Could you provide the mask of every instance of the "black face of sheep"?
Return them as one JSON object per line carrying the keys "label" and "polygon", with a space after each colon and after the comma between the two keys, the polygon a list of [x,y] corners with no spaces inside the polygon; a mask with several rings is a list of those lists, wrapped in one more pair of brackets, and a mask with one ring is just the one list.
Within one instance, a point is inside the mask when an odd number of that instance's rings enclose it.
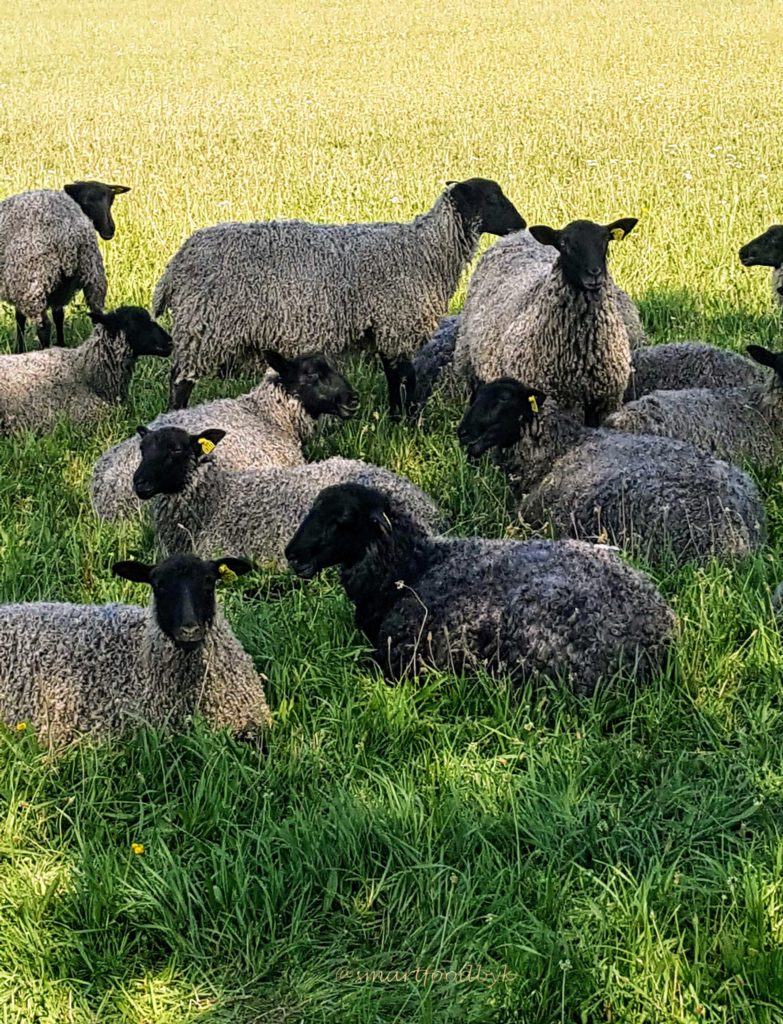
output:
{"label": "black face of sheep", "polygon": [[524,430],[532,431],[537,421],[540,407],[546,397],[545,392],[530,388],[511,378],[500,378],[478,388],[474,394],[469,408],[457,429],[458,440],[471,458],[477,458],[491,448],[505,449],[519,441]]}
{"label": "black face of sheep", "polygon": [[299,398],[308,414],[315,419],[323,415],[335,415],[343,419],[351,418],[359,408],[359,398],[347,380],[322,353],[311,353],[289,359],[274,351],[265,350],[264,357],[271,368],[279,375],[282,386],[288,393]]}
{"label": "black face of sheep", "polygon": [[776,374],[780,383],[783,384],[783,354],[774,352],[761,346],[753,345],[749,345],[745,349],[753,360],[762,365],[771,368]]}
{"label": "black face of sheep", "polygon": [[544,225],[531,226],[530,233],[540,244],[554,247],[560,254],[560,264],[565,278],[571,287],[589,297],[593,297],[599,294],[607,279],[607,252],[609,242],[621,240],[633,229],[637,222],[635,218],[623,218],[605,226],[586,220],[573,221],[560,231]]}
{"label": "black face of sheep", "polygon": [[739,257],[742,264],[747,267],[760,266],[779,268],[783,263],[783,225],[772,225],[762,234],[741,247],[739,251]]}
{"label": "black face of sheep", "polygon": [[115,196],[130,191],[129,187],[117,185],[109,185],[94,181],[78,181],[64,187],[64,191],[79,205],[85,214],[92,222],[96,230],[104,240],[111,240],[115,233],[115,225],[110,212]]}
{"label": "black face of sheep", "polygon": [[112,569],[115,576],[150,585],[153,591],[156,620],[162,631],[182,650],[193,651],[203,642],[208,627],[215,615],[215,587],[219,580],[248,573],[252,568],[251,564],[241,559],[229,558],[205,561],[193,555],[179,554],[153,566],[130,561],[116,563]]}
{"label": "black face of sheep", "polygon": [[172,350],[172,340],[170,335],[156,323],[144,308],[132,306],[122,306],[109,313],[91,312],[90,318],[94,324],[100,324],[113,336],[123,332],[135,356],[154,356],[165,357],[170,355]]}
{"label": "black face of sheep", "polygon": [[361,559],[370,544],[389,534],[391,529],[387,499],[378,491],[358,484],[346,483],[325,488],[316,499],[310,511],[285,549],[286,557],[295,574],[307,579],[314,577],[320,570],[337,565],[349,567]]}
{"label": "black face of sheep", "polygon": [[134,491],[141,500],[148,500],[158,494],[172,494],[180,492],[184,488],[195,465],[203,456],[208,455],[225,435],[225,431],[217,429],[208,429],[193,435],[177,427],[165,427],[154,430],[139,425],[137,432],[141,439],[141,461],[134,475],[133,482]]}
{"label": "black face of sheep", "polygon": [[469,224],[478,222],[481,232],[502,236],[526,228],[526,222],[503,192],[498,183],[492,180],[480,178],[472,178],[462,182],[448,182],[451,197],[464,221]]}

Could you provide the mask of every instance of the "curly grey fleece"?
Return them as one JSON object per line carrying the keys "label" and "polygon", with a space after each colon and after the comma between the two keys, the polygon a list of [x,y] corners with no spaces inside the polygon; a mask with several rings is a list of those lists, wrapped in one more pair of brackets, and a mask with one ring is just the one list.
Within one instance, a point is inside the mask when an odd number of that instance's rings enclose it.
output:
{"label": "curly grey fleece", "polygon": [[249,657],[218,610],[207,630],[204,642],[193,652],[180,651],[159,628],[152,609],[114,603],[100,606],[46,603],[0,605],[0,719],[12,728],[22,723],[32,725],[42,743],[56,748],[85,733],[97,739],[141,725],[181,727],[193,713],[201,714],[212,728],[228,728],[238,734],[251,735],[267,727],[271,720],[261,680]]}
{"label": "curly grey fleece", "polygon": [[[300,400],[282,389],[278,373],[269,370],[262,381],[250,392],[235,398],[219,399],[186,409],[162,413],[147,426],[151,429],[166,426],[176,426],[192,432],[208,427],[226,430],[226,435],[219,445],[219,463],[223,469],[233,470],[297,465],[305,461],[301,445],[316,431],[316,422],[305,410]],[[139,463],[139,437],[133,436],[108,449],[97,461],[93,470],[91,494],[93,509],[100,518],[111,521],[137,514],[141,506],[133,491],[133,475]]]}
{"label": "curly grey fleece", "polygon": [[447,189],[428,212],[407,223],[369,223],[321,225],[296,220],[222,224],[193,233],[171,260],[155,290],[153,308],[160,313],[169,308],[173,319],[174,365],[179,369],[174,383],[210,376],[227,360],[257,359],[263,349],[274,349],[288,356],[300,355],[313,347],[332,355],[371,345],[386,357],[409,356],[432,334],[479,242],[479,228],[467,232]]}
{"label": "curly grey fleece", "polygon": [[180,493],[153,497],[152,519],[157,544],[163,558],[178,552],[192,552],[206,558],[221,550],[232,550],[241,556],[285,570],[289,567],[283,552],[321,490],[328,486],[350,481],[374,487],[398,502],[416,522],[430,529],[444,525],[443,515],[431,498],[405,478],[386,469],[357,460],[335,457],[294,467],[228,473],[216,457],[225,442],[221,441],[214,453],[194,461],[187,484]]}
{"label": "curly grey fleece", "polygon": [[63,191],[39,190],[15,195],[0,202],[0,300],[9,302],[26,317],[37,324],[41,322],[53,294],[71,284],[74,291],[82,288],[88,307],[93,311],[103,311],[107,286],[103,261],[96,239],[95,227],[76,202]]}
{"label": "curly grey fleece", "polygon": [[[425,537],[392,510],[392,535],[372,545],[358,565],[342,570],[342,580],[357,610],[357,624],[367,632],[383,670],[394,679],[425,665],[456,673],[483,668],[495,674],[508,672],[514,679],[544,677],[564,679],[577,694],[591,695],[601,678],[611,686],[613,673],[624,667],[640,681],[661,666],[674,631],[675,617],[649,578],[622,562],[614,551],[576,541],[496,541],[477,538],[453,539]],[[401,550],[401,542],[416,551]]]}
{"label": "curly grey fleece", "polygon": [[743,386],[717,389],[699,388],[670,391],[656,391],[630,403],[609,417],[607,425],[619,430],[637,434],[642,433],[676,438],[693,444],[719,458],[738,463],[748,460],[760,467],[779,466],[783,445],[783,386],[777,376],[769,371],[771,376],[762,382]]}
{"label": "curly grey fleece", "polygon": [[[634,304],[622,294],[609,276],[597,297],[589,300],[566,283],[553,248],[539,244],[527,231],[519,231],[495,243],[485,254],[472,277],[460,321],[455,354],[455,372],[460,379],[487,382],[508,375],[544,391],[562,408],[574,409],[593,404],[602,416],[620,406],[626,390],[630,371],[630,348],[645,338]],[[625,316],[634,321],[630,331]]]}
{"label": "curly grey fleece", "polygon": [[595,541],[600,538],[654,562],[669,558],[679,564],[690,560],[704,562],[714,557],[733,561],[758,549],[765,538],[765,508],[754,483],[747,474],[689,444],[667,438],[627,434],[612,430],[587,428],[574,416],[552,408],[542,410],[537,437],[526,436],[506,453],[506,464],[513,484],[522,494],[518,514],[533,527],[551,526],[557,534]]}
{"label": "curly grey fleece", "polygon": [[676,390],[694,388],[717,388],[738,386],[762,382],[764,378],[760,367],[749,359],[736,352],[700,342],[692,341],[654,345],[637,349],[631,353],[632,373],[625,397],[626,403],[657,390]]}
{"label": "curly grey fleece", "polygon": [[61,415],[80,427],[95,424],[110,407],[127,400],[129,385],[137,359],[123,331],[112,334],[101,325],[95,325],[89,337],[77,348],[58,347],[23,353],[0,356],[0,433],[7,434],[28,430],[40,433],[52,430]]}
{"label": "curly grey fleece", "polygon": [[459,315],[448,315],[441,319],[431,337],[416,353],[412,361],[415,373],[416,384],[414,402],[416,409],[422,409],[434,390],[452,367],[460,318]]}

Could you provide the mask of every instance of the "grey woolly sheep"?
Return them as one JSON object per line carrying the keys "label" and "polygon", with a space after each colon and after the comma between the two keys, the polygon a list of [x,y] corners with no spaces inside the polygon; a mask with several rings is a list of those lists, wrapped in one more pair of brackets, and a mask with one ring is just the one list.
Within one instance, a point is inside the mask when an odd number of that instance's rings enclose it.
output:
{"label": "grey woolly sheep", "polygon": [[80,735],[101,738],[143,725],[180,727],[195,713],[201,714],[212,728],[228,728],[241,738],[255,740],[271,721],[260,677],[216,605],[214,591],[220,577],[245,574],[252,567],[241,559],[227,558],[206,562],[192,556],[179,555],[155,566],[123,561],[114,566],[115,575],[152,586],[152,602],[149,608],[121,604],[91,605],[44,603],[0,605],[0,719],[12,728],[23,723],[33,726],[41,742],[57,748]]}
{"label": "grey woolly sheep", "polygon": [[772,225],[761,235],[755,238],[739,249],[739,257],[741,262],[745,267],[764,266],[772,268],[771,281],[773,300],[778,307],[783,306],[783,225]]}
{"label": "grey woolly sheep", "polygon": [[700,342],[693,341],[655,345],[637,349],[631,353],[632,372],[625,397],[626,403],[657,390],[677,390],[691,388],[720,388],[758,383],[764,378],[755,364],[738,353]]}
{"label": "grey woolly sheep", "polygon": [[120,307],[109,314],[92,313],[93,331],[81,345],[75,348],[52,348],[31,352],[0,356],[0,435],[28,431],[40,433],[52,430],[61,414],[83,428],[96,423],[109,407],[125,401],[137,356],[168,356],[171,351],[171,337],[140,307]]}
{"label": "grey woolly sheep", "polygon": [[412,361],[415,378],[415,396],[413,408],[418,411],[423,408],[435,388],[439,383],[445,371],[452,366],[460,318],[459,315],[449,315],[442,318],[430,339],[416,352]]}
{"label": "grey woolly sheep", "polygon": [[135,492],[143,500],[152,499],[152,520],[158,548],[163,555],[192,550],[203,557],[228,547],[260,562],[286,568],[284,548],[320,491],[326,486],[350,480],[370,484],[391,495],[408,510],[413,519],[430,528],[443,522],[440,511],[431,499],[402,476],[360,461],[338,457],[294,467],[232,472],[222,469],[211,454],[224,437],[223,430],[204,429],[194,435],[175,427],[149,431],[141,427],[141,461],[134,477]]}
{"label": "grey woolly sheep", "polygon": [[525,222],[495,182],[476,178],[448,185],[430,211],[406,223],[314,224],[296,220],[223,224],[198,231],[188,238],[168,265],[155,290],[153,306],[157,316],[167,308],[172,312],[175,359],[172,374],[171,407],[180,408],[187,404],[194,382],[229,361],[251,359],[267,347],[295,356],[310,347],[315,338],[326,353],[334,355],[361,348],[378,351],[387,377],[391,413],[397,417],[413,397],[415,385],[410,357],[432,333],[485,232],[501,235],[524,228]]}
{"label": "grey woolly sheep", "polygon": [[740,558],[756,550],[764,539],[764,507],[753,481],[740,470],[682,441],[585,427],[577,416],[554,407],[541,409],[546,396],[507,377],[480,387],[458,430],[460,440],[474,459],[490,448],[502,450],[513,485],[522,493],[519,514],[532,526],[541,527],[548,521],[558,536],[608,541],[653,561],[669,555],[677,562]]}
{"label": "grey woolly sheep", "polygon": [[285,551],[293,570],[307,579],[328,566],[340,565],[343,586],[356,609],[356,624],[366,634],[385,673],[393,678],[428,667],[461,673],[482,667],[494,674],[508,673],[515,679],[546,677],[565,680],[577,694],[592,695],[600,679],[612,684],[611,675],[624,667],[642,680],[661,666],[674,631],[675,617],[653,584],[644,575],[623,563],[613,551],[576,541],[502,541],[432,537],[392,499],[372,488],[344,483],[322,491]]}
{"label": "grey woolly sheep", "polygon": [[95,230],[106,240],[113,238],[115,228],[110,210],[115,196],[130,191],[127,187],[91,181],[79,181],[64,187],[63,191],[47,190],[31,191],[10,197],[0,202],[0,299],[15,306],[17,330],[17,352],[24,352],[24,332],[27,319],[34,323],[40,346],[48,348],[51,330],[46,311],[52,307],[58,345],[64,345],[64,308],[81,288],[91,312],[102,312],[107,287],[103,261],[95,237]]}
{"label": "grey woolly sheep", "polygon": [[539,225],[494,245],[482,259],[471,281],[460,324],[455,355],[455,373],[460,378],[484,383],[505,375],[528,381],[531,386],[543,388],[560,407],[582,411],[588,425],[597,426],[602,418],[622,403],[630,372],[631,334],[624,318],[633,310],[636,325],[639,319],[630,300],[618,301],[619,291],[607,272],[606,257],[609,242],[625,237],[638,222],[630,217],[605,226],[588,221],[574,221],[561,231]]}
{"label": "grey woolly sheep", "polygon": [[[221,445],[219,462],[222,468],[234,470],[297,465],[305,461],[301,445],[314,433],[318,419],[326,414],[348,419],[358,409],[358,398],[348,382],[323,355],[313,353],[289,360],[269,350],[266,354],[270,367],[261,383],[248,393],[235,398],[218,399],[192,408],[161,414],[147,426],[152,429],[170,425],[193,431],[205,423],[224,429],[227,435]],[[108,449],[95,463],[92,479],[92,502],[95,513],[102,519],[113,521],[139,513],[140,504],[133,491],[133,476],[139,461],[139,440],[134,436]]]}
{"label": "grey woolly sheep", "polygon": [[753,360],[775,371],[768,380],[743,386],[712,389],[700,388],[653,392],[628,404],[608,418],[607,425],[615,429],[636,434],[642,433],[676,438],[690,443],[720,458],[733,462],[749,460],[760,467],[775,466],[780,462],[783,434],[783,356],[762,347],[753,345],[746,348]]}

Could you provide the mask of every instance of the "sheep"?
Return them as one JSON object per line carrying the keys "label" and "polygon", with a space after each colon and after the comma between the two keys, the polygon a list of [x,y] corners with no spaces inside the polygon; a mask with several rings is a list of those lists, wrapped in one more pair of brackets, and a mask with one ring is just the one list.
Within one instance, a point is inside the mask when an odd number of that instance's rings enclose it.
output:
{"label": "sheep", "polygon": [[152,520],[158,548],[163,555],[190,550],[205,557],[228,547],[258,561],[282,569],[286,568],[284,547],[321,489],[330,484],[351,480],[371,484],[394,497],[407,508],[415,521],[430,527],[441,524],[442,516],[434,502],[405,478],[365,462],[338,457],[294,467],[234,472],[223,470],[211,452],[225,438],[224,430],[205,428],[193,435],[175,426],[150,431],[141,426],[141,461],[133,478],[136,495],[143,500],[152,499]]}
{"label": "sheep", "polygon": [[151,586],[153,600],[148,608],[115,603],[97,606],[59,603],[0,604],[0,720],[12,728],[32,725],[42,743],[58,749],[82,734],[99,739],[143,725],[180,727],[197,712],[214,728],[228,728],[240,738],[255,741],[272,722],[260,676],[215,604],[215,588],[218,581],[247,573],[252,567],[243,560],[229,557],[206,562],[191,555],[178,555],[156,565],[125,561],[114,564],[113,575]]}
{"label": "sheep", "polygon": [[64,346],[64,308],[81,288],[90,312],[103,312],[107,286],[103,260],[95,238],[95,230],[107,241],[114,236],[115,226],[110,212],[115,196],[129,191],[128,187],[91,181],[77,181],[64,187],[63,191],[49,190],[29,191],[0,201],[0,299],[14,305],[16,313],[16,352],[25,352],[24,333],[27,319],[34,323],[41,348],[49,347],[51,329],[46,310],[51,307],[56,331],[57,345]]}
{"label": "sheep", "polygon": [[679,564],[689,560],[703,562],[715,557],[733,560],[757,550],[764,538],[764,507],[754,483],[746,474],[691,445],[675,440],[585,427],[577,415],[554,408],[543,408],[545,394],[509,378],[501,378],[479,388],[457,432],[461,443],[475,459],[490,448],[502,451],[513,485],[522,495],[519,507],[520,517],[535,528],[548,522],[559,536],[608,541],[654,562],[667,556]]}
{"label": "sheep", "polygon": [[415,354],[412,361],[415,381],[414,400],[412,404],[412,411],[419,411],[424,407],[432,393],[452,366],[460,320],[459,315],[450,315],[442,317],[431,337]]}
{"label": "sheep", "polygon": [[772,268],[771,283],[773,299],[779,307],[783,307],[783,225],[772,225],[761,235],[755,238],[740,248],[739,255],[740,260],[744,267],[763,266]]}
{"label": "sheep", "polygon": [[[626,237],[638,221],[628,217],[604,226],[586,220],[574,221],[561,230],[537,225],[491,247],[472,278],[460,323],[455,354],[455,372],[458,377],[483,383],[507,375],[526,380],[533,386],[547,390],[553,401],[563,408],[583,410],[586,424],[593,426],[622,403],[630,373],[631,334],[624,318],[634,304],[618,300],[619,291],[609,276],[606,264],[608,242]],[[546,251],[550,246],[558,255]]]}
{"label": "sheep", "polygon": [[719,388],[759,383],[763,378],[762,374],[754,363],[736,352],[700,342],[692,341],[654,345],[634,350],[631,354],[632,372],[624,399],[626,404],[655,390],[677,390],[696,387]]}
{"label": "sheep", "polygon": [[747,346],[747,352],[756,362],[773,370],[773,375],[760,383],[714,389],[697,388],[668,391],[656,391],[628,404],[608,418],[607,426],[630,433],[657,435],[680,439],[707,451],[715,457],[738,463],[749,460],[759,467],[777,466],[780,460],[783,435],[783,356],[760,346]]}
{"label": "sheep", "polygon": [[[261,383],[248,393],[234,399],[219,399],[192,408],[161,414],[148,427],[175,426],[195,431],[201,423],[211,423],[228,433],[220,448],[220,464],[224,469],[241,470],[271,466],[293,466],[304,462],[302,443],[313,434],[318,420],[324,415],[335,415],[347,420],[358,409],[358,397],[345,377],[321,353],[310,353],[291,360],[268,350],[265,354],[270,367]],[[140,506],[133,489],[133,476],[139,461],[139,442],[135,435],[108,449],[97,461],[93,470],[91,492],[93,509],[99,518],[112,522],[139,513]]]}
{"label": "sheep", "polygon": [[171,338],[141,307],[124,306],[105,314],[95,312],[90,314],[94,327],[89,337],[78,347],[49,349],[0,356],[0,434],[6,435],[29,430],[38,433],[52,430],[61,414],[80,427],[94,425],[110,407],[127,399],[129,384],[138,356],[168,356],[171,352]]}
{"label": "sheep", "polygon": [[502,235],[524,228],[526,224],[496,182],[475,178],[449,184],[430,210],[407,223],[370,223],[322,225],[293,220],[222,224],[197,231],[187,239],[169,263],[154,292],[153,307],[157,315],[168,309],[172,313],[175,356],[172,372],[170,406],[177,409],[186,406],[195,381],[231,359],[251,359],[267,346],[290,356],[300,354],[315,336],[328,354],[337,355],[359,348],[378,352],[387,378],[391,414],[396,420],[412,401],[415,385],[410,357],[432,332],[448,303],[484,232]]}
{"label": "sheep", "polygon": [[661,666],[675,626],[675,617],[655,587],[643,574],[624,564],[613,551],[577,541],[495,541],[479,538],[449,539],[428,534],[395,500],[373,488],[347,483],[324,489],[286,548],[287,559],[298,576],[308,579],[329,566],[340,565],[343,588],[355,606],[355,622],[373,644],[375,659],[390,679],[428,667],[461,673],[482,667],[494,674],[507,673],[514,679],[545,677],[566,680],[577,694],[589,695],[619,669],[634,669],[641,680]]}

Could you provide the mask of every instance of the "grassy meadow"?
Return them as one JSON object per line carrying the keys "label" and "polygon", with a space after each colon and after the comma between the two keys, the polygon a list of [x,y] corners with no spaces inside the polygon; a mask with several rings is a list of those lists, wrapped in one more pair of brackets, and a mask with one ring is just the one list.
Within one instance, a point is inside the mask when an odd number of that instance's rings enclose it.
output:
{"label": "grassy meadow", "polygon": [[[557,689],[516,691],[490,679],[440,677],[390,688],[375,671],[334,576],[311,583],[259,573],[224,593],[227,615],[263,673],[276,720],[266,758],[199,727],[180,738],[148,732],[102,745],[80,744],[53,761],[28,733],[0,731],[0,1021],[4,1024],[343,1024],[460,1022],[678,1024],[783,1021],[783,648],[771,614],[770,591],[783,577],[783,471],[759,478],[767,499],[769,546],[743,565],[652,571],[681,618],[681,639],[666,674],[634,698],[618,693],[580,703]],[[481,175],[497,179],[529,223],[639,216],[639,228],[612,252],[613,275],[637,299],[654,340],[704,338],[729,347],[780,343],[766,271],[741,268],[737,247],[781,217],[783,96],[778,75],[783,21],[775,0],[472,2],[347,2],[99,3],[95,0],[9,0],[0,12],[0,197],[85,176],[132,186],[114,205],[117,235],[104,249],[110,304],[147,303],[166,261],[190,231],[217,221],[294,215],[318,220],[407,219],[430,206],[446,180]],[[86,490],[95,457],[165,407],[167,368],[161,361],[138,372],[129,404],[91,434],[68,428],[0,444],[0,600],[147,601],[145,589],[111,578],[113,560],[152,554],[144,524],[100,525],[91,514]],[[366,361],[352,368],[364,402],[357,419],[316,439],[309,454],[360,456],[403,472],[443,502],[456,534],[525,535],[512,521],[505,481],[492,465],[468,466],[453,437],[460,408],[436,402],[418,426],[388,423],[380,368]],[[200,383],[193,400],[245,390],[248,381]],[[65,328],[72,343],[89,332],[83,306],[69,309]],[[13,348],[13,313],[0,310],[0,348]]]}

